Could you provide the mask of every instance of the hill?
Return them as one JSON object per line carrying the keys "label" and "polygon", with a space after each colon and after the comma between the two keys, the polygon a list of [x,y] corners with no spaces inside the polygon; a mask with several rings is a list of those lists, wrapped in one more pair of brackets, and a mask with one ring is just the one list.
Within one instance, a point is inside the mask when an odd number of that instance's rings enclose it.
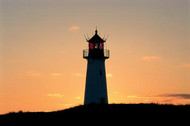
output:
{"label": "hill", "polygon": [[169,105],[149,104],[111,104],[107,105],[87,105],[83,106],[83,105],[63,110],[50,112],[27,112],[9,113],[4,115],[0,115],[0,124],[3,123],[18,123],[23,122],[21,123],[28,122],[33,123],[37,122],[44,123],[48,123],[53,122],[58,123],[62,122],[66,123],[86,122],[85,120],[95,123],[104,121],[105,122],[124,122],[128,122],[139,123],[139,121],[146,122],[145,120],[147,120],[147,124],[150,120],[153,121],[157,121],[157,123],[161,121],[167,121],[171,120],[172,122],[179,121],[186,121],[189,119],[190,109],[190,105]]}

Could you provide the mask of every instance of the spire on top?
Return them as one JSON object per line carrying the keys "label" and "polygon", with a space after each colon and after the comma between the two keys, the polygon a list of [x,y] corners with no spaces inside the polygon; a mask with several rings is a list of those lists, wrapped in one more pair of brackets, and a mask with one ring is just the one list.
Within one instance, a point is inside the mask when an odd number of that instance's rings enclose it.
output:
{"label": "spire on top", "polygon": [[96,25],[95,35],[91,38],[87,40],[87,42],[100,43],[102,43],[106,41],[107,40],[102,39],[98,34],[97,26]]}
{"label": "spire on top", "polygon": [[95,34],[98,34],[97,25],[96,27]]}
{"label": "spire on top", "polygon": [[95,31],[96,36],[98,33],[97,28]]}

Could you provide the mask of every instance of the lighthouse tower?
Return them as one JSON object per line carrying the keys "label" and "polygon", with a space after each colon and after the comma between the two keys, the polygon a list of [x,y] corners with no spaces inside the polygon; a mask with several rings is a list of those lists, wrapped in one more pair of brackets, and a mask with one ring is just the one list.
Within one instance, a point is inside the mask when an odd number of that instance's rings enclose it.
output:
{"label": "lighthouse tower", "polygon": [[91,39],[87,39],[88,45],[88,49],[84,50],[83,51],[83,58],[86,59],[87,59],[87,68],[86,79],[85,94],[84,103],[85,105],[90,104],[94,104],[92,103],[99,104],[108,104],[107,87],[106,80],[105,61],[105,60],[109,58],[109,50],[105,49],[104,48],[104,43],[106,40],[101,38],[98,34],[98,32],[96,29],[95,34]]}

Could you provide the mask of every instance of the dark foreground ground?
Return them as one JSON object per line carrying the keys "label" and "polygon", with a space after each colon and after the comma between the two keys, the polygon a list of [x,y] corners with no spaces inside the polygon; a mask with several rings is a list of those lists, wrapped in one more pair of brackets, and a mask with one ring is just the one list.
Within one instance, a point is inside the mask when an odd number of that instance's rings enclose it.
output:
{"label": "dark foreground ground", "polygon": [[177,124],[181,126],[182,126],[183,123],[188,122],[189,125],[190,119],[190,105],[181,105],[177,106],[173,105],[169,105],[147,104],[110,104],[108,105],[98,105],[78,106],[64,110],[49,112],[22,112],[14,113],[14,112],[3,115],[0,115],[0,125],[3,124],[9,123],[13,124],[18,124],[22,123],[27,125],[30,124],[34,123],[39,124],[39,123],[48,124],[66,124],[76,124],[80,125],[83,124],[87,124],[92,125],[105,123],[110,124],[121,124],[119,123],[126,124],[132,123],[135,124],[135,123],[142,124],[148,124],[152,123],[153,126],[156,124],[165,124],[166,122],[172,124],[176,123]]}

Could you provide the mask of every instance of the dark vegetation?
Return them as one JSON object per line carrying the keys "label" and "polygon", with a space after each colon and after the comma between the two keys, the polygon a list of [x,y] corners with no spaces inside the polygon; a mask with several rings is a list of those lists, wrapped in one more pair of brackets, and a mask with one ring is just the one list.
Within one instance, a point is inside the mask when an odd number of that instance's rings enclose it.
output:
{"label": "dark vegetation", "polygon": [[15,113],[16,112],[7,113],[9,114],[0,115],[0,124],[5,123],[29,123],[27,122],[34,123],[52,123],[50,122],[59,123],[63,123],[69,122],[70,124],[74,123],[78,123],[79,124],[83,122],[89,122],[93,124],[95,123],[102,122],[102,121],[110,123],[115,122],[119,123],[123,122],[132,123],[149,123],[153,121],[154,123],[158,123],[164,121],[169,121],[173,122],[177,121],[182,123],[189,120],[190,118],[190,105],[170,105],[148,104],[117,104],[101,105],[97,105],[93,104],[95,105],[89,105],[83,106],[83,105],[63,110],[50,112],[22,112],[22,111]]}

